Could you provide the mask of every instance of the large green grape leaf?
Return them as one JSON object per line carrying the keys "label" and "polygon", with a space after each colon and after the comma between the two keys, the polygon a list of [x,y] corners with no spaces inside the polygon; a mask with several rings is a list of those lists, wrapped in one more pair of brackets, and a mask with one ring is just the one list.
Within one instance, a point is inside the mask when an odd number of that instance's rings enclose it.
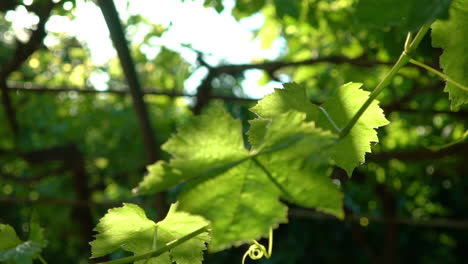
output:
{"label": "large green grape leaf", "polygon": [[356,16],[359,22],[366,25],[377,27],[398,26],[405,31],[415,31],[423,25],[441,17],[446,17],[448,9],[452,0],[381,0],[377,1],[373,0],[359,0],[356,5]]}
{"label": "large green grape leaf", "polygon": [[[366,160],[364,158],[366,152],[370,152],[370,142],[378,142],[377,134],[374,129],[389,123],[384,116],[382,109],[378,106],[378,102],[374,101],[362,116],[347,136],[339,140],[332,146],[323,150],[328,153],[332,159],[350,175],[355,167]],[[277,89],[274,94],[268,95],[255,106],[251,110],[260,116],[265,117],[273,116],[285,111],[290,107],[307,114],[307,120],[315,120],[317,126],[332,131],[337,131],[334,126],[323,112],[319,110],[319,107],[309,102],[307,98],[305,89],[297,84],[291,83],[284,85],[284,89]],[[353,83],[349,83],[340,87],[322,106],[338,128],[343,128],[349,121],[367,99],[369,93],[360,89],[361,84]]]}
{"label": "large green grape leaf", "polygon": [[[450,18],[447,20],[437,20],[432,26],[432,40],[433,46],[443,48],[443,53],[440,58],[440,64],[446,74],[453,79],[468,88],[468,47],[467,43],[468,35],[468,0],[454,0],[454,1],[450,9]],[[452,84],[447,82],[446,86],[444,90],[449,93],[449,97],[452,102],[452,108],[456,109],[461,105],[468,102],[468,91],[460,88]]]}
{"label": "large green grape leaf", "polygon": [[47,244],[43,236],[43,230],[35,220],[34,217],[30,223],[30,229],[29,240],[25,241],[26,242],[21,241],[12,227],[8,225],[0,224],[0,262],[4,262],[22,264],[32,264],[34,259],[38,257],[38,256],[42,250]]}
{"label": "large green grape leaf", "polygon": [[[330,148],[329,152],[332,158],[339,166],[347,171],[348,175],[351,175],[354,168],[365,161],[365,153],[371,152],[371,142],[378,142],[376,128],[389,124],[389,122],[385,117],[382,110],[378,105],[378,101],[373,101],[356,123],[349,133],[336,144]],[[368,98],[369,92],[359,89],[363,85],[359,83],[347,83],[336,90],[335,92],[322,106],[338,127],[343,129]],[[323,112],[320,112],[317,122],[317,126],[327,129],[332,130],[335,128]]]}
{"label": "large green grape leaf", "polygon": [[[180,208],[185,211],[202,216],[211,221],[213,240],[209,250],[216,251],[267,235],[268,229],[286,221],[287,207],[279,201],[279,197],[303,206],[312,207],[342,217],[341,193],[328,177],[328,159],[319,156],[322,149],[331,145],[337,140],[335,135],[315,127],[313,122],[306,122],[307,115],[294,110],[281,114],[274,118],[259,118],[253,121],[249,135],[252,146],[250,152],[245,148],[242,138],[240,121],[234,119],[219,106],[211,109],[206,113],[196,118],[178,131],[165,145],[165,150],[175,157],[168,162],[166,170],[159,164],[160,169],[152,169],[136,190],[140,193],[149,193],[177,183],[191,179],[184,187],[179,197]],[[206,156],[212,160],[203,160],[201,167],[197,158]],[[191,144],[188,153],[183,152],[187,144]],[[328,185],[324,187],[320,184],[328,181]],[[214,160],[211,153],[217,153]],[[303,182],[311,182],[305,187]]]}
{"label": "large green grape leaf", "polygon": [[[98,232],[95,240],[90,243],[92,248],[92,258],[103,256],[112,253],[120,248],[138,255],[153,251],[154,240],[156,235],[156,246],[160,247],[170,242],[180,238],[200,228],[209,224],[206,220],[199,216],[191,215],[187,213],[176,211],[176,206],[173,205],[165,219],[157,223],[147,218],[143,210],[136,205],[125,203],[123,207],[110,209],[106,215],[102,218],[94,230]],[[170,264],[174,262],[181,264],[194,263],[201,263],[202,259],[202,251],[206,249],[205,243],[209,243],[210,237],[206,231],[167,252],[157,257],[136,262],[137,263],[146,263],[150,264],[163,263]]]}

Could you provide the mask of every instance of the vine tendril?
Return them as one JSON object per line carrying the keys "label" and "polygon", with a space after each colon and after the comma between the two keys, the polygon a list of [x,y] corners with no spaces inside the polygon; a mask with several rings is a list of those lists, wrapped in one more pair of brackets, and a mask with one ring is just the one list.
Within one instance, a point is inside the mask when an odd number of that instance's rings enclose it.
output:
{"label": "vine tendril", "polygon": [[245,261],[247,257],[247,255],[250,259],[255,260],[261,259],[264,255],[266,258],[270,258],[272,254],[273,240],[273,231],[271,227],[269,230],[269,237],[268,250],[256,240],[252,240],[252,244],[243,256],[242,260],[242,264],[245,264]]}

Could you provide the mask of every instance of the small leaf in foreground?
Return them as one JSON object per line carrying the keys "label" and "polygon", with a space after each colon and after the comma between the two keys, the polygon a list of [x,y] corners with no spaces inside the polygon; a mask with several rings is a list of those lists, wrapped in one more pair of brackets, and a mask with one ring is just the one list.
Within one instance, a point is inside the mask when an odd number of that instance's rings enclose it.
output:
{"label": "small leaf in foreground", "polygon": [[14,263],[21,264],[31,264],[35,258],[37,258],[42,250],[47,244],[43,236],[43,230],[35,220],[33,217],[30,224],[30,231],[29,240],[24,242],[20,240],[16,233],[12,227],[8,225],[0,224],[0,262]]}
{"label": "small leaf in foreground", "polygon": [[11,248],[16,246],[22,242],[17,235],[13,227],[9,226],[11,225],[0,224],[0,250],[3,250]]}
{"label": "small leaf in foreground", "polygon": [[91,242],[92,254],[92,258],[103,256],[111,253],[122,247],[137,242],[143,241],[147,243],[142,243],[142,247],[148,250],[151,250],[151,246],[147,247],[146,244],[152,245],[153,235],[156,224],[147,218],[145,213],[139,206],[132,204],[124,203],[123,207],[110,209],[106,215],[102,218],[100,220],[94,230],[99,233],[95,236],[95,240]]}
{"label": "small leaf in foreground", "polygon": [[[176,211],[176,206],[172,205],[170,210],[165,219],[157,223],[147,218],[143,210],[136,205],[125,203],[123,207],[110,209],[106,215],[102,218],[94,230],[98,232],[95,240],[90,243],[92,248],[92,258],[103,256],[112,253],[120,248],[138,255],[153,251],[154,239],[156,234],[156,243],[157,247],[161,247],[192,232],[197,229],[208,225],[208,221],[199,216],[195,216],[184,212],[180,212]],[[136,263],[163,263],[170,264],[174,262],[181,264],[194,263],[201,263],[202,259],[202,251],[206,249],[206,243],[208,243],[210,238],[206,231],[167,252],[146,262],[146,260],[139,261]]]}
{"label": "small leaf in foreground", "polygon": [[[353,169],[365,161],[365,153],[371,152],[371,142],[378,142],[376,128],[389,124],[389,122],[385,117],[382,110],[378,105],[378,101],[374,100],[371,104],[359,119],[347,135],[330,148],[329,152],[333,160],[351,176]],[[363,85],[359,83],[348,83],[338,88],[335,92],[322,106],[338,127],[343,128],[351,120],[354,115],[368,98],[370,93],[359,88]],[[334,127],[324,113],[320,113],[317,122],[317,126],[333,131]]]}

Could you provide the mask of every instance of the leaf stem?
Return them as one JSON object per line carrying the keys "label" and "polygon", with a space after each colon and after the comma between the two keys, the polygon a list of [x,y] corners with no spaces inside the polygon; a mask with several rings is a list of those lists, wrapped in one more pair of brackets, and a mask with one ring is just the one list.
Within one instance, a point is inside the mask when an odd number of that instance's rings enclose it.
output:
{"label": "leaf stem", "polygon": [[463,90],[468,91],[468,87],[465,86],[452,79],[448,76],[441,72],[423,63],[413,59],[409,59],[411,60],[409,62],[437,75],[446,81],[458,87]]}
{"label": "leaf stem", "polygon": [[42,257],[43,256],[39,254],[38,257],[38,258],[42,264],[47,264],[46,260]]}
{"label": "leaf stem", "polygon": [[341,130],[336,124],[329,114],[328,113],[323,107],[319,106],[318,107],[323,113],[327,118],[328,120],[337,132],[340,133],[341,131]]}
{"label": "leaf stem", "polygon": [[202,233],[208,230],[208,226],[204,226],[180,238],[175,240],[168,243],[164,246],[158,249],[150,251],[150,252],[134,256],[126,257],[115,260],[110,261],[101,263],[99,264],[120,264],[129,263],[144,259],[149,258],[157,257],[181,244]]}
{"label": "leaf stem", "polygon": [[[418,31],[415,37],[411,41],[412,35],[410,32],[408,35],[405,43],[404,50],[397,61],[391,69],[371,93],[368,98],[361,107],[347,124],[341,131],[339,135],[341,139],[342,138],[348,135],[351,130],[366,110],[387,85],[388,85],[399,70],[409,62],[411,58],[409,56],[410,53],[415,50],[422,40],[424,36],[430,28],[430,24],[426,24]],[[412,42],[409,44],[407,43]]]}

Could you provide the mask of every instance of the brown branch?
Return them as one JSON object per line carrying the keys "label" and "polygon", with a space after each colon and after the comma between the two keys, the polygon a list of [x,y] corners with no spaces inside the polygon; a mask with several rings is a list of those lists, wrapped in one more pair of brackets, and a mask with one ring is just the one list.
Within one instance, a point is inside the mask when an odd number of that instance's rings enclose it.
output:
{"label": "brown branch", "polygon": [[374,67],[380,65],[388,65],[390,66],[394,64],[394,62],[386,62],[374,60],[368,60],[363,57],[354,59],[338,56],[330,56],[326,57],[309,59],[298,61],[276,61],[260,63],[245,64],[227,65],[223,65],[211,68],[218,73],[234,74],[243,72],[247,70],[255,69],[264,70],[268,72],[274,72],[282,68],[289,67],[308,66],[321,63],[340,64],[348,64],[361,67]]}
{"label": "brown branch", "polygon": [[6,115],[9,126],[12,133],[15,138],[18,134],[18,123],[16,119],[16,114],[11,101],[7,84],[5,80],[6,79],[4,79],[0,77],[0,84],[1,98],[4,110],[5,110]]}
{"label": "brown branch", "polygon": [[[52,93],[73,92],[87,94],[98,94],[100,93],[105,94],[128,95],[130,91],[124,90],[111,89],[105,90],[97,90],[91,87],[85,88],[72,87],[50,88],[39,86],[34,86],[16,83],[16,84],[9,84],[9,92],[42,93]],[[447,110],[420,110],[391,104],[382,106],[385,112],[400,112],[412,114],[447,114],[461,117],[465,117],[468,115],[468,111],[461,110],[456,112],[454,112]],[[182,93],[184,92],[165,91],[155,88],[145,90],[141,92],[145,95],[160,95],[172,97],[196,97],[197,95]],[[256,102],[260,99],[246,98],[231,96],[210,94],[210,99],[219,99],[227,101],[248,102]],[[321,102],[313,102],[317,104]]]}
{"label": "brown branch", "polygon": [[359,245],[363,251],[367,256],[372,263],[380,263],[380,262],[377,257],[372,250],[370,245],[368,241],[362,226],[358,223],[356,221],[352,221],[354,216],[352,211],[348,208],[344,207],[345,215],[345,219],[350,219],[347,221],[351,222],[351,233],[353,238]]}
{"label": "brown branch", "polygon": [[16,47],[10,60],[5,63],[0,69],[0,88],[2,97],[2,101],[9,124],[14,136],[16,137],[19,129],[15,111],[8,92],[8,86],[6,81],[9,75],[20,67],[35,51],[41,47],[43,40],[46,36],[45,25],[50,15],[52,10],[56,4],[52,1],[47,1],[45,4],[41,2],[41,4],[36,3],[32,8],[37,10],[36,14],[38,15],[39,21],[37,25],[37,29],[32,32],[30,38],[27,43],[24,44],[16,40]]}
{"label": "brown branch", "polygon": [[207,75],[202,81],[198,88],[197,89],[196,99],[196,103],[193,109],[194,114],[200,114],[201,111],[204,107],[209,102],[212,97],[213,99],[212,92],[212,84],[211,84],[216,75],[216,73],[210,70],[210,71]]}
{"label": "brown branch", "polygon": [[385,185],[380,184],[375,187],[375,192],[379,198],[382,204],[384,218],[388,220],[384,223],[385,227],[385,238],[383,250],[382,261],[379,262],[389,264],[398,263],[398,241],[399,235],[398,226],[396,222],[397,207],[397,203],[396,199],[393,194],[387,189]]}
{"label": "brown branch", "polygon": [[[56,93],[73,92],[85,94],[112,94],[125,96],[130,94],[128,90],[113,89],[103,90],[97,90],[91,87],[83,88],[75,87],[71,87],[49,88],[35,85],[30,87],[29,82],[27,85],[21,84],[15,83],[17,84],[9,84],[9,92],[28,93]],[[196,94],[187,94],[182,92],[170,91],[165,91],[161,89],[155,88],[150,88],[142,91],[143,95],[159,95],[171,97],[196,97]],[[215,99],[219,99],[229,101],[254,102],[258,101],[258,99],[249,98],[245,98],[223,95],[211,95],[211,98]]]}
{"label": "brown branch", "polygon": [[[128,47],[128,43],[115,6],[113,0],[96,0],[102,12],[108,27],[112,41],[117,52],[122,69],[127,81],[129,90],[131,95],[141,131],[143,135],[143,139],[149,163],[152,163],[160,159],[159,155],[154,131],[152,127],[147,109],[145,104],[141,87],[135,68],[134,62]],[[164,193],[157,194],[156,205],[158,209],[158,217],[164,217],[169,209],[165,198]]]}
{"label": "brown branch", "polygon": [[19,69],[20,66],[37,50],[42,47],[44,38],[47,34],[45,29],[45,25],[49,18],[53,9],[58,3],[49,0],[45,3],[38,3],[33,7],[37,14],[39,19],[36,30],[32,31],[31,35],[27,43],[22,43],[16,40],[16,47],[10,60],[10,61],[4,64],[0,72],[0,79],[6,79],[9,74]]}
{"label": "brown branch", "polygon": [[62,166],[53,171],[49,171],[46,173],[37,174],[37,175],[30,177],[19,177],[12,174],[6,172],[0,169],[0,179],[3,179],[8,181],[26,184],[38,182],[54,174],[62,173],[66,171],[65,167]]}
{"label": "brown branch", "polygon": [[[42,164],[46,162],[57,161],[62,161],[64,166],[70,170],[72,174],[72,178],[73,186],[77,200],[82,201],[90,200],[90,191],[88,185],[89,182],[87,174],[85,170],[85,160],[80,150],[73,144],[69,145],[61,146],[35,151],[28,152],[20,154],[26,161],[33,165]],[[92,240],[94,223],[90,206],[87,204],[76,204],[73,209],[73,219],[77,219],[78,225],[80,228],[80,234],[82,235],[85,242]]]}
{"label": "brown branch", "polygon": [[120,22],[116,8],[112,0],[97,0],[108,27],[112,41],[117,52],[123,72],[128,84],[128,88],[131,95],[143,137],[146,151],[148,156],[149,162],[154,162],[159,159],[156,142],[146,106],[143,99],[143,95],[141,87],[135,68],[133,59],[130,53],[124,31]]}
{"label": "brown branch", "polygon": [[410,218],[398,217],[392,219],[388,219],[384,217],[379,217],[359,215],[354,214],[350,216],[343,220],[337,219],[336,217],[319,212],[309,209],[291,208],[289,211],[289,217],[310,219],[325,220],[341,222],[354,222],[358,223],[361,219],[365,218],[369,221],[369,225],[378,224],[385,224],[389,222],[393,222],[399,225],[405,225],[424,228],[436,228],[451,229],[468,230],[468,219],[464,220],[444,219],[414,219]]}
{"label": "brown branch", "polygon": [[203,55],[199,52],[197,52],[197,59],[200,64],[208,68],[208,73],[197,89],[197,101],[193,110],[196,114],[200,113],[201,109],[208,103],[211,98],[212,88],[211,81],[222,74],[238,75],[247,70],[256,69],[265,71],[275,80],[274,73],[281,68],[289,67],[308,66],[321,63],[342,64],[348,64],[361,67],[373,67],[377,65],[392,65],[395,63],[389,62],[385,62],[374,60],[369,60],[365,57],[355,58],[354,59],[338,56],[323,57],[291,62],[285,61],[276,61],[260,63],[240,64],[231,64],[227,65],[211,66],[203,60]]}
{"label": "brown branch", "polygon": [[[438,228],[445,229],[468,230],[468,219],[461,220],[437,218],[431,219],[416,219],[400,217],[393,219],[388,219],[381,217],[369,216],[353,214],[343,220],[341,220],[333,216],[310,209],[296,208],[290,208],[289,213],[289,218],[310,219],[341,222],[350,222],[359,223],[361,219],[365,218],[369,220],[369,225],[380,224],[384,224],[391,220],[400,225],[404,225],[423,228]],[[114,207],[122,205],[122,203],[129,203],[127,202],[138,204],[144,207],[150,207],[151,204],[139,201],[130,200],[110,201],[102,201],[82,200],[62,198],[52,198],[42,197],[33,200],[29,198],[15,197],[0,197],[0,203],[5,204],[46,204],[61,206],[87,205],[92,206]]]}
{"label": "brown branch", "polygon": [[464,142],[436,151],[432,151],[428,149],[422,149],[403,151],[381,152],[377,153],[373,153],[366,156],[366,161],[384,161],[392,159],[396,159],[410,161],[433,160],[451,156],[466,157],[468,156],[468,142]]}
{"label": "brown branch", "polygon": [[[91,199],[88,176],[85,169],[85,160],[83,155],[79,149],[73,144],[60,146],[34,151],[24,152],[13,150],[0,150],[0,153],[7,155],[15,154],[22,158],[32,166],[41,165],[45,163],[58,161],[62,163],[61,170],[66,170],[71,172],[72,180],[75,196],[77,201],[87,201]],[[83,243],[86,244],[92,239],[94,223],[90,205],[86,203],[74,203],[72,210],[72,219],[76,219],[76,223],[80,230],[79,232],[83,239]]]}

